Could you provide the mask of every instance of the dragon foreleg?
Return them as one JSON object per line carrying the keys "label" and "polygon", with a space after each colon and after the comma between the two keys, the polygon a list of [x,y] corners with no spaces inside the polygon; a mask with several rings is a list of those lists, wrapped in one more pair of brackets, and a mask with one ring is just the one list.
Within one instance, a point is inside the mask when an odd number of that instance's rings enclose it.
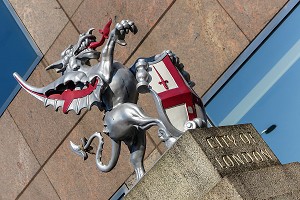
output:
{"label": "dragon foreleg", "polygon": [[121,22],[116,24],[115,28],[110,32],[108,39],[102,50],[102,54],[101,59],[98,65],[100,74],[104,82],[109,83],[111,79],[112,68],[113,62],[114,51],[116,43],[121,44],[119,45],[125,46],[126,44],[125,40],[125,35],[129,33],[130,30],[133,34],[137,34],[137,29],[133,22],[128,20],[122,20]]}

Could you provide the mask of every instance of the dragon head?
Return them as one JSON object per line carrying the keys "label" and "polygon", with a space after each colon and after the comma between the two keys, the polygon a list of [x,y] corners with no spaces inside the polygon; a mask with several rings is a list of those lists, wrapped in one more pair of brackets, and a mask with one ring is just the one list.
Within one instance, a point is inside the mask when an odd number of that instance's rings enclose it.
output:
{"label": "dragon head", "polygon": [[86,33],[80,34],[78,41],[75,45],[71,45],[61,53],[61,59],[47,67],[46,70],[53,69],[62,74],[62,76],[53,82],[46,86],[41,88],[37,88],[28,84],[15,72],[14,76],[22,87],[28,92],[39,100],[43,101],[45,106],[53,105],[56,111],[57,109],[62,106],[64,114],[73,109],[78,114],[80,113],[81,109],[86,108],[90,109],[92,105],[96,104],[99,105],[101,88],[103,87],[103,82],[98,73],[97,72],[97,66],[90,66],[90,60],[95,59],[99,60],[100,52],[96,51],[96,37],[92,34],[93,28],[91,28]]}
{"label": "dragon head", "polygon": [[71,45],[67,48],[61,53],[61,59],[47,67],[46,70],[54,69],[58,72],[64,73],[66,71],[72,71],[77,70],[82,66],[86,65],[90,65],[89,62],[92,59],[97,59],[97,61],[100,57],[100,52],[96,51],[95,48],[99,46],[95,46],[96,40],[96,38],[92,33],[94,29],[95,28],[91,28],[85,33],[80,34],[79,37],[78,41],[75,45]]}

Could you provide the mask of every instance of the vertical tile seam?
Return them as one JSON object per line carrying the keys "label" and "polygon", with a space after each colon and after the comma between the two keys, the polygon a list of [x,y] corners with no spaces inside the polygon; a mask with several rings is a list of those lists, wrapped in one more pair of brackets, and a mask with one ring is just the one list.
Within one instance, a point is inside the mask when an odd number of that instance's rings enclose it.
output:
{"label": "vertical tile seam", "polygon": [[[21,191],[20,193],[24,190],[25,191],[28,186],[32,181],[32,179],[34,179],[39,172],[41,167],[41,165],[35,154],[27,141],[27,140],[24,136],[22,132],[12,115],[9,110],[8,108],[7,111],[10,117],[12,118],[13,122],[17,128],[20,133],[31,152],[36,160],[39,166],[39,168],[31,178]],[[20,194],[19,195],[15,198],[18,199],[20,195]]]}
{"label": "vertical tile seam", "polygon": [[61,200],[61,198],[59,194],[53,184],[45,170],[44,171],[43,167],[41,171],[43,171],[49,182],[52,187],[60,200]]}
{"label": "vertical tile seam", "polygon": [[[42,165],[41,164],[39,169],[38,169],[36,173],[26,185],[23,189],[19,194],[16,199],[16,200],[20,198],[21,196],[33,181],[39,173],[39,172],[43,170],[44,167],[56,152],[61,146],[80,122],[85,115],[86,115],[87,111],[82,114],[82,115],[79,119],[70,130],[61,141],[57,146],[52,152]],[[52,185],[51,179],[49,179],[49,180]],[[47,176],[48,178],[46,171],[44,171]],[[22,136],[24,137],[22,133],[21,131]],[[56,190],[54,186],[55,192]],[[39,161],[37,162],[40,164]]]}
{"label": "vertical tile seam", "polygon": [[[160,154],[161,154],[161,153],[158,148],[158,144],[156,144],[149,131],[146,131],[146,134],[148,134],[148,137],[151,143],[153,144],[155,150],[155,148],[157,148]],[[159,144],[160,144],[160,143],[159,142]]]}
{"label": "vertical tile seam", "polygon": [[[21,134],[23,138],[30,150],[34,156],[37,162],[38,162],[39,168],[35,174],[34,174],[30,180],[25,186],[19,194],[17,195],[16,200],[20,198],[25,191],[26,191],[29,186],[41,171],[43,171],[45,174],[51,186],[57,195],[60,200],[62,200],[61,199],[56,189],[49,178],[46,172],[44,171],[40,162],[33,151],[31,147],[27,141],[27,140],[24,136],[21,130],[13,117],[10,112],[8,108],[7,110],[8,114],[9,114],[17,128]],[[42,64],[44,65],[44,64],[41,59]]]}
{"label": "vertical tile seam", "polygon": [[[25,25],[19,14],[13,5],[9,2],[15,13],[19,19],[23,26],[26,30],[32,40],[35,44],[38,49],[42,55],[41,60],[42,61],[45,56],[54,44],[57,39],[58,39],[59,35],[61,35],[62,31],[65,29],[70,21],[75,28],[78,33],[79,33],[78,29],[77,29],[69,17],[66,12],[58,1],[58,0],[55,1],[59,4],[60,9],[61,8],[68,20],[64,26],[63,26],[61,30],[57,35],[49,47],[44,54],[43,52],[42,52],[40,47],[36,41],[32,36],[32,35],[28,29]],[[82,0],[81,4],[83,2]],[[80,3],[79,7],[81,5]],[[78,7],[76,10],[77,11]]]}
{"label": "vertical tile seam", "polygon": [[248,42],[252,42],[251,41],[242,29],[233,18],[230,14],[220,2],[219,0],[216,0],[217,2],[229,17],[234,23],[241,32],[245,37],[248,41]]}
{"label": "vertical tile seam", "polygon": [[155,23],[146,34],[134,49],[128,57],[123,64],[126,65],[126,64],[136,52],[143,43],[149,36],[155,28],[160,22],[168,12],[174,4],[175,4],[176,0],[173,0],[170,4],[158,19]]}
{"label": "vertical tile seam", "polygon": [[[61,29],[58,34],[57,34],[55,38],[44,54],[42,53],[44,52],[40,52],[43,54],[42,60],[49,51],[54,44],[55,42],[61,34],[68,24],[69,23],[69,19]],[[38,45],[35,41],[34,39],[34,42],[36,43],[37,47]]]}
{"label": "vertical tile seam", "polygon": [[[45,52],[44,54],[41,50],[41,49],[38,44],[33,37],[30,31],[28,30],[19,14],[11,2],[8,0],[15,13],[19,19],[20,21],[23,25],[23,26],[26,30],[29,35],[34,43],[35,43],[36,46],[39,50],[42,55],[42,58],[44,58],[44,57],[49,50],[53,45],[55,41],[56,41],[58,37],[65,28],[69,22],[70,21],[71,21],[69,17],[61,5],[58,1],[58,0],[55,1],[59,4],[60,9],[61,8],[68,20],[64,26],[63,26],[61,30],[57,35],[56,37],[48,48]],[[77,27],[76,30],[78,31]],[[80,3],[79,7],[81,5]],[[78,9],[77,7],[76,11]],[[74,25],[73,22],[72,24]]]}
{"label": "vertical tile seam", "polygon": [[[173,0],[162,14],[155,23],[146,34],[134,49],[128,57],[124,62],[123,64],[126,65],[126,64],[131,58],[143,43],[149,36],[155,28],[168,12],[172,7],[175,4],[176,0]],[[156,148],[161,155],[162,155],[162,153],[158,146],[160,143],[158,144],[157,145],[147,130],[148,137],[149,135],[150,140],[154,145],[154,150],[150,153],[149,154],[144,160],[146,160],[152,152],[153,152]]]}
{"label": "vertical tile seam", "polygon": [[[83,0],[82,1],[78,6],[74,12],[71,17],[68,15],[64,8],[59,1],[60,0],[56,0],[56,1],[61,9],[62,9],[63,13],[64,13],[68,20],[64,27],[61,30],[57,35],[56,37],[45,53],[44,55],[43,53],[43,59],[45,56],[49,51],[54,44],[55,42],[62,33],[69,23],[71,23],[79,35],[80,33],[79,29],[75,26],[75,25],[71,19],[72,17],[77,11],[83,2]],[[46,60],[48,64],[49,64],[47,60]],[[36,41],[35,43],[37,44]]]}
{"label": "vertical tile seam", "polygon": [[14,6],[10,1],[11,0],[8,0],[8,2],[11,6],[14,11],[14,12],[17,16],[17,17],[20,21],[28,34],[32,40],[35,44],[35,45],[38,49],[42,55],[43,56],[44,56],[43,51],[42,53],[41,49],[37,44],[35,40],[34,40],[32,35],[27,28],[24,23],[22,19],[17,11]]}
{"label": "vertical tile seam", "polygon": [[[131,58],[143,43],[149,36],[152,32],[154,29],[159,23],[171,8],[174,4],[175,4],[176,0],[173,0],[170,4],[158,19],[155,23],[146,34],[138,44],[128,57],[124,62],[123,64],[126,65],[126,64]],[[151,141],[153,145],[154,143],[154,148],[144,160],[146,160],[155,149],[157,149],[161,156],[162,154],[162,153],[158,146],[160,143],[158,144],[157,145],[147,130],[147,133]],[[126,179],[127,180],[130,176]]]}
{"label": "vertical tile seam", "polygon": [[[43,53],[43,56],[41,60],[42,60],[44,59],[49,66],[49,63],[47,59],[45,57],[46,53],[47,55],[48,53],[53,46],[56,41],[62,33],[66,28],[70,22],[74,27],[75,29],[78,33],[79,34],[78,30],[70,20],[68,18],[68,21],[65,25],[57,35],[56,37],[45,53],[44,55]],[[51,79],[53,80],[52,77]],[[58,54],[60,54],[59,52]]]}
{"label": "vertical tile seam", "polygon": [[217,0],[220,5],[225,11],[236,25],[241,31],[243,33],[250,43],[254,40],[256,39],[256,38],[265,28],[274,18],[284,7],[288,4],[289,0],[285,0],[287,1],[281,6],[282,7],[278,9],[277,12],[275,12],[273,16],[268,19],[264,25],[263,24],[261,28],[260,26],[260,29],[258,33],[256,34],[252,40],[248,38],[246,34],[243,31],[238,25],[236,22],[227,11],[222,5],[219,1],[220,0]]}
{"label": "vertical tile seam", "polygon": [[59,1],[60,0],[56,0],[56,1],[59,5],[67,17],[69,21],[75,28],[79,35],[80,33],[80,31],[79,30],[72,20],[72,18],[74,15],[78,10],[83,3],[85,1],[83,0],[81,2],[75,10],[71,16],[68,15],[64,8]]}

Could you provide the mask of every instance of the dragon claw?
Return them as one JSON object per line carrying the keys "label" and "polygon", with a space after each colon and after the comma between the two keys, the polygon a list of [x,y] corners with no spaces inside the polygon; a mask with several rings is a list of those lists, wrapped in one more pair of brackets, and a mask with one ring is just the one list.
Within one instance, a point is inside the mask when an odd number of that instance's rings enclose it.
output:
{"label": "dragon claw", "polygon": [[122,20],[121,22],[116,24],[115,29],[115,31],[113,31],[113,34],[115,34],[115,41],[122,46],[125,46],[126,44],[125,40],[125,35],[131,32],[134,34],[136,34],[138,31],[136,25],[135,26],[134,22],[127,20]]}
{"label": "dragon claw", "polygon": [[128,44],[124,41],[126,40],[117,40],[117,43],[122,46],[126,46]]}

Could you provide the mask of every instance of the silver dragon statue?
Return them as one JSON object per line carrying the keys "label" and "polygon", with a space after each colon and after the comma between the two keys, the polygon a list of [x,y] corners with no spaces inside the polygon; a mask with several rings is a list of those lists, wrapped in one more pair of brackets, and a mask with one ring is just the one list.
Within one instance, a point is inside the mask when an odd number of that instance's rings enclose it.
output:
{"label": "silver dragon statue", "polygon": [[[61,59],[45,69],[53,69],[62,74],[59,78],[45,87],[39,88],[30,85],[14,72],[14,76],[21,86],[32,95],[43,102],[45,106],[52,105],[57,111],[60,106],[65,114],[73,109],[78,115],[83,108],[90,109],[94,105],[104,112],[104,127],[102,132],[110,137],[112,145],[111,159],[106,166],[101,160],[104,141],[100,132],[93,133],[88,139],[81,139],[82,145],[77,145],[70,141],[71,148],[74,152],[85,159],[89,156],[92,139],[98,138],[99,142],[96,154],[96,164],[100,171],[107,172],[113,169],[117,162],[120,152],[121,140],[128,146],[130,153],[130,160],[134,168],[137,181],[145,174],[143,161],[146,145],[146,130],[155,125],[159,127],[158,135],[168,148],[187,130],[206,126],[207,121],[206,116],[201,100],[192,89],[193,83],[176,55],[169,51],[147,58],[140,58],[129,68],[114,60],[114,51],[116,44],[126,46],[125,37],[129,32],[136,34],[138,30],[135,24],[128,20],[123,20],[110,31],[111,19],[100,32],[103,36],[98,42],[93,34],[93,29],[89,29],[86,33],[80,34],[78,41],[75,45],[71,45],[61,53]],[[139,93],[151,93],[157,108],[158,118],[149,117],[137,104]],[[95,49],[104,44],[101,53]],[[97,64],[91,65],[91,60],[95,60]]]}

